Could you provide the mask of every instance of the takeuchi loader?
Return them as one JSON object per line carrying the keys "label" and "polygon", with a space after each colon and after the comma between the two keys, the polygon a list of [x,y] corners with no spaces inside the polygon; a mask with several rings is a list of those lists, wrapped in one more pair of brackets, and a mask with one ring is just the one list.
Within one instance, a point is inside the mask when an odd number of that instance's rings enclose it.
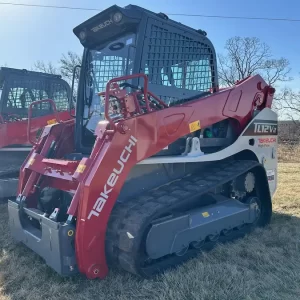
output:
{"label": "takeuchi loader", "polygon": [[272,215],[272,198],[277,188],[277,115],[271,108],[275,90],[258,75],[248,77],[231,87],[219,90],[218,83],[216,55],[213,45],[203,30],[196,30],[168,18],[165,14],[152,12],[137,6],[129,5],[123,8],[113,5],[75,28],[74,32],[84,47],[76,107],[76,119],[46,126],[21,168],[17,199],[8,202],[10,228],[13,237],[43,257],[47,264],[61,275],[68,276],[79,272],[90,278],[104,278],[112,266],[119,266],[129,272],[144,277],[150,277],[191,258],[201,251],[212,249],[216,243],[235,239],[269,223]]}
{"label": "takeuchi loader", "polygon": [[[18,184],[18,177],[21,166],[31,149],[32,145],[30,141],[35,141],[36,137],[44,126],[57,121],[71,119],[72,117],[69,111],[70,95],[71,89],[67,82],[57,75],[20,69],[2,67],[0,70],[0,168],[0,199],[16,196]],[[36,101],[50,98],[54,101],[52,103],[41,101],[36,104]],[[31,110],[32,121],[28,124],[28,114]],[[30,132],[28,140],[28,129]],[[55,108],[51,105],[55,103]]]}

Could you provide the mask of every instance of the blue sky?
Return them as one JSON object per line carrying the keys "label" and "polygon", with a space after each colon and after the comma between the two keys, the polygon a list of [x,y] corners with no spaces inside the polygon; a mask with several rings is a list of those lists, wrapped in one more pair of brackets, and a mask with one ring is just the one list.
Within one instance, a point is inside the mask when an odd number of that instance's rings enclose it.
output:
{"label": "blue sky", "polygon": [[[50,61],[54,62],[58,61],[62,54],[70,50],[81,53],[82,47],[72,31],[75,26],[98,13],[94,11],[85,11],[1,5],[0,6],[0,38],[1,42],[0,51],[0,64],[6,64],[11,67],[22,68],[31,68],[36,60]],[[136,4],[157,12],[214,15],[267,17],[274,18],[290,18],[299,19],[300,0],[287,0],[283,1],[275,0],[252,1],[222,0],[199,1],[193,0],[148,0],[132,1],[117,0],[113,2],[105,0],[100,1],[92,0],[21,0],[15,3],[25,3],[94,8],[104,9],[113,4],[124,6],[128,4]],[[300,22],[288,22],[253,20],[225,19],[178,16],[170,16],[175,20],[195,28],[200,28],[206,31],[214,44],[217,52],[222,52],[226,40],[233,36],[256,36],[269,45],[276,57],[285,57],[290,60],[292,68],[292,76],[298,78],[300,70],[300,33]],[[298,79],[292,85],[296,88],[300,80]]]}

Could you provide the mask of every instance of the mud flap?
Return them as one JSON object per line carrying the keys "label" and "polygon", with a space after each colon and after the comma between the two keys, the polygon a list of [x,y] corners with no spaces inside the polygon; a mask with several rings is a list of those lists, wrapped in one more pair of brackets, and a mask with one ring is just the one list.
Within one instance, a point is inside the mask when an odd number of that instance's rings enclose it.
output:
{"label": "mud flap", "polygon": [[[51,220],[43,215],[41,211],[35,209],[23,208],[16,202],[9,200],[8,202],[9,224],[11,235],[15,240],[23,243],[28,247],[35,252],[45,260],[47,264],[62,276],[69,276],[77,274],[78,270],[76,265],[76,261],[74,245],[75,231],[75,226],[64,223],[59,223]],[[33,226],[29,219],[33,219],[40,224],[39,228]]]}

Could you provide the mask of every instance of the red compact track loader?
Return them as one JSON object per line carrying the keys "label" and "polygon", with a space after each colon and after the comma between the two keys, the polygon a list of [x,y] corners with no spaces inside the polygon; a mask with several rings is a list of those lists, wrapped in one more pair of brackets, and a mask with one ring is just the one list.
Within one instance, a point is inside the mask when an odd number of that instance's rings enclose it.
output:
{"label": "red compact track loader", "polygon": [[[0,167],[0,199],[14,196],[16,197],[20,167],[29,153],[32,147],[30,140],[35,140],[35,137],[44,126],[54,122],[56,117],[60,120],[67,120],[72,118],[69,112],[70,88],[66,81],[60,78],[62,76],[38,72],[9,68],[0,68],[0,158],[1,162]],[[57,110],[48,102],[42,102],[34,104],[37,100],[47,99],[49,98],[53,99]],[[28,127],[28,113],[31,109],[32,119]],[[28,140],[28,129],[30,133]]]}
{"label": "red compact track loader", "polygon": [[179,264],[203,250],[209,250],[217,243],[240,238],[255,228],[269,223],[272,215],[272,198],[277,188],[277,114],[270,109],[275,91],[258,75],[248,77],[229,88],[218,90],[216,54],[213,45],[204,31],[190,28],[172,20],[162,13],[154,13],[137,6],[130,5],[123,8],[114,5],[76,27],[73,31],[84,47],[76,106],[76,120],[47,125],[21,168],[17,200],[8,201],[10,231],[16,240],[22,242],[45,259],[46,263],[60,274],[68,276],[80,272],[91,278],[104,278],[108,273],[109,268],[117,265],[130,272],[146,278]]}

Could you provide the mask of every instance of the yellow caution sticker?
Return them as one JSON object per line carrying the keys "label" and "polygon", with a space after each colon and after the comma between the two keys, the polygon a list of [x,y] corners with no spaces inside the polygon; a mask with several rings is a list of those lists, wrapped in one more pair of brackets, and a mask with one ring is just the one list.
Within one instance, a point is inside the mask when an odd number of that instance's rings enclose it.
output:
{"label": "yellow caution sticker", "polygon": [[47,123],[49,125],[51,125],[57,123],[56,119],[50,119],[52,120],[48,120]]}
{"label": "yellow caution sticker", "polygon": [[205,218],[210,216],[208,212],[203,212],[202,214],[204,218],[205,216]]}
{"label": "yellow caution sticker", "polygon": [[77,173],[83,173],[86,167],[87,166],[83,164],[79,164],[76,170]]}
{"label": "yellow caution sticker", "polygon": [[201,129],[200,122],[200,120],[196,121],[195,121],[189,124],[190,133],[191,132],[193,132]]}
{"label": "yellow caution sticker", "polygon": [[34,163],[35,159],[34,158],[30,158],[29,161],[29,165],[32,165]]}

